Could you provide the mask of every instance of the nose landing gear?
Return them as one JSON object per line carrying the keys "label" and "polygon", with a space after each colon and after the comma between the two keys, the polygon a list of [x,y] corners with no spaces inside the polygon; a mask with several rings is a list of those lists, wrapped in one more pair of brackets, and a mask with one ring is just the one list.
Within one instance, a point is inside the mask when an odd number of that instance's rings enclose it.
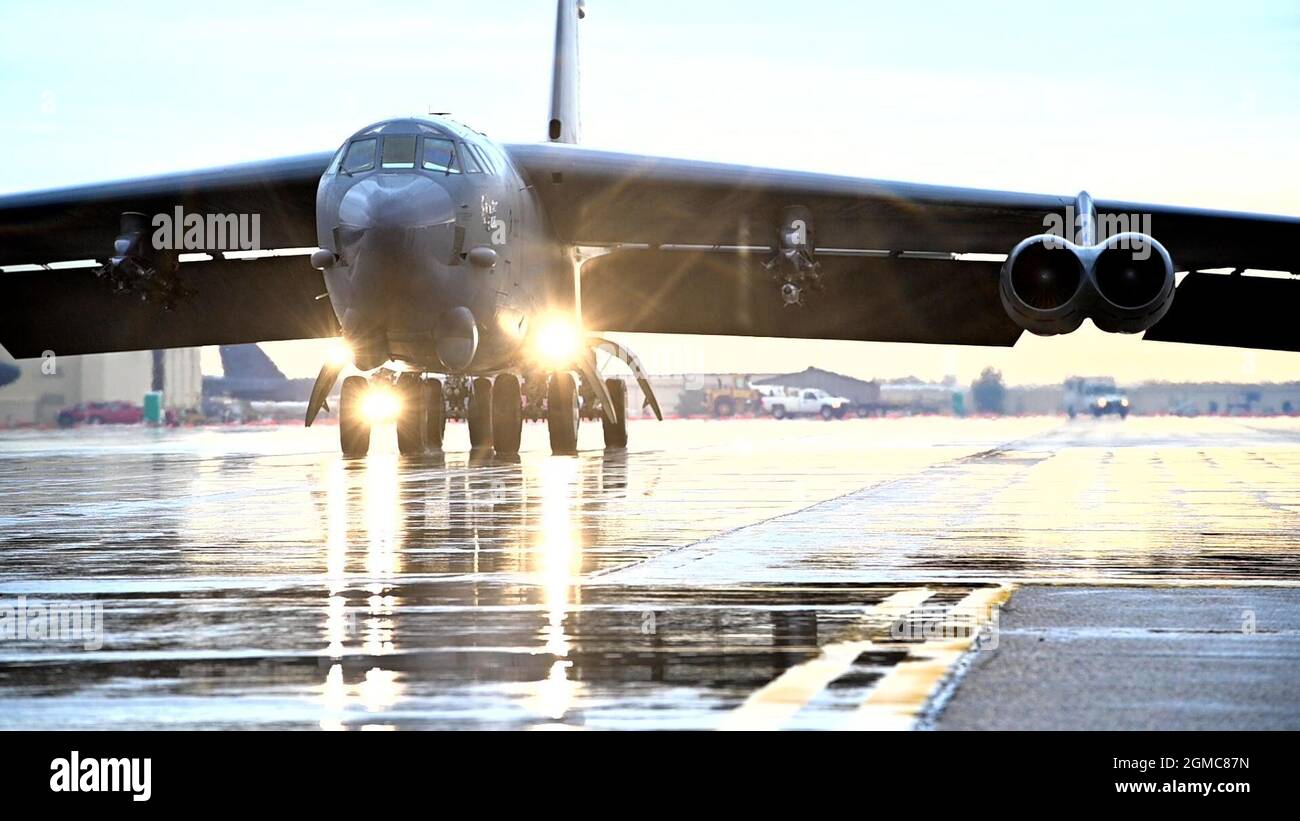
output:
{"label": "nose landing gear", "polygon": [[426,380],[414,373],[395,374],[381,370],[369,379],[361,376],[349,376],[344,380],[340,400],[339,430],[341,450],[346,457],[364,456],[368,453],[374,423],[392,421],[395,425],[398,448],[401,455],[418,455],[441,449],[446,421],[446,408],[443,398],[442,384],[436,379]]}

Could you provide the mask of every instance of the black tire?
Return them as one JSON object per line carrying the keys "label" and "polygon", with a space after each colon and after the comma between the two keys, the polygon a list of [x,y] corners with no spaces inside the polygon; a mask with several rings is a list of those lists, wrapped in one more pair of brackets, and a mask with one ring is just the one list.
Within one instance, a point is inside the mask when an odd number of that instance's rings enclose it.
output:
{"label": "black tire", "polygon": [[398,377],[395,388],[400,404],[396,425],[397,440],[399,452],[403,455],[422,455],[426,449],[426,418],[427,406],[424,400],[424,388],[417,374],[405,373]]}
{"label": "black tire", "polygon": [[425,443],[427,448],[433,450],[442,450],[446,424],[446,408],[442,383],[436,379],[424,381],[423,388],[423,400],[425,407]]}
{"label": "black tire", "polygon": [[735,415],[735,404],[733,400],[729,398],[724,397],[719,399],[715,402],[714,411],[715,417],[720,418],[730,417]]}
{"label": "black tire", "polygon": [[1118,412],[1122,420],[1126,419],[1129,413],[1128,409],[1123,409]]}
{"label": "black tire", "polygon": [[371,430],[369,421],[365,418],[362,405],[368,387],[366,378],[359,376],[350,376],[344,380],[341,392],[339,426],[341,450],[346,457],[364,456],[368,453]]}
{"label": "black tire", "polygon": [[522,434],[523,418],[523,405],[519,379],[514,374],[500,374],[495,379],[492,389],[491,411],[492,415],[492,440],[496,452],[501,455],[515,455],[519,452]]}
{"label": "black tire", "polygon": [[780,405],[777,405],[772,408],[772,415],[775,419],[780,420],[786,418],[786,412],[784,406]]}
{"label": "black tire", "polygon": [[471,448],[484,448],[491,447],[493,443],[492,430],[492,379],[485,377],[478,377],[473,380],[467,412],[467,420]]}
{"label": "black tire", "polygon": [[547,402],[547,417],[549,438],[553,454],[576,454],[579,420],[578,395],[576,382],[571,372],[560,372],[552,375],[548,381]]}
{"label": "black tire", "polygon": [[602,420],[605,448],[610,449],[626,448],[628,443],[627,420],[627,388],[623,380],[612,378],[606,380],[606,386],[612,401],[615,413],[616,421],[611,424],[602,413]]}
{"label": "black tire", "polygon": [[834,418],[835,414],[834,409],[829,406],[822,406],[820,410],[820,415],[824,420],[829,421]]}

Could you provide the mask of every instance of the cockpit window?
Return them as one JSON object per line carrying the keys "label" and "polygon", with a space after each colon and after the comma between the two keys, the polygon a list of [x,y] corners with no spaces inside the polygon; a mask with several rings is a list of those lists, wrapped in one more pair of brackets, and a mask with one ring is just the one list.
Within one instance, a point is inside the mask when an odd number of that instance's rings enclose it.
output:
{"label": "cockpit window", "polygon": [[427,137],[423,137],[422,164],[423,169],[448,173],[460,173],[457,160],[454,144],[450,139]]}
{"label": "cockpit window", "polygon": [[485,152],[476,145],[466,144],[468,149],[477,157],[483,167],[488,171],[495,174],[496,170],[495,166]]}
{"label": "cockpit window", "polygon": [[416,142],[418,137],[411,135],[391,135],[385,137],[382,150],[381,167],[385,169],[411,169],[415,167]]}
{"label": "cockpit window", "polygon": [[342,172],[348,175],[370,170],[374,167],[376,142],[374,138],[355,140],[349,147],[343,161]]}
{"label": "cockpit window", "polygon": [[482,173],[483,170],[481,165],[473,153],[469,148],[468,144],[462,144],[462,149],[461,154],[464,159],[465,168],[467,173]]}
{"label": "cockpit window", "polygon": [[339,149],[335,154],[325,172],[325,174],[331,176],[336,174],[341,164],[346,148],[345,146]]}

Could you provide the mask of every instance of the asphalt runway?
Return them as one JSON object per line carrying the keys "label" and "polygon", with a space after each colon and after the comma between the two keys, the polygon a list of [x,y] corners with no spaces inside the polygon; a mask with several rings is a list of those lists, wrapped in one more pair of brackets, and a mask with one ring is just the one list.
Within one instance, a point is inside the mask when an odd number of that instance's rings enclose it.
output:
{"label": "asphalt runway", "polygon": [[[633,421],[629,452],[602,451],[599,425],[585,424],[578,457],[550,457],[544,427],[529,426],[517,461],[458,451],[421,459],[401,459],[386,436],[364,460],[341,458],[334,428],[0,431],[0,728],[868,728],[1046,726],[1295,726],[1300,712],[1300,599],[1294,586],[1300,566],[1300,419],[1161,418],[1118,420],[912,418],[835,421]],[[3,634],[20,605],[31,615],[63,605],[98,605],[103,618],[95,635]],[[1214,698],[1192,697],[1200,674]],[[1153,714],[1140,699],[1179,707]],[[468,440],[453,424],[448,446]]]}

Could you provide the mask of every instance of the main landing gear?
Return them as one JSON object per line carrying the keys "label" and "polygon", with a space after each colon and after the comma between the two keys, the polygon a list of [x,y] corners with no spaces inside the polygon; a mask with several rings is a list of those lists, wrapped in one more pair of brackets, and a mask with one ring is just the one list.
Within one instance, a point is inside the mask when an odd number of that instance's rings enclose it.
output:
{"label": "main landing gear", "polygon": [[[465,419],[472,449],[492,449],[499,456],[518,455],[525,416],[524,395],[519,377],[508,372],[491,377],[450,377],[446,383],[414,373],[381,371],[371,377],[349,376],[342,383],[339,431],[341,450],[346,457],[367,455],[374,425],[393,422],[401,455],[419,455],[442,449],[448,416]],[[600,404],[605,445],[608,449],[627,447],[627,388],[622,379],[603,379],[604,392],[609,398],[611,413],[604,413],[605,398],[580,387],[576,374],[561,370],[545,378],[539,374],[532,378],[545,381],[545,415],[553,454],[576,454],[583,399]]]}
{"label": "main landing gear", "polygon": [[[452,375],[443,380],[416,372],[381,369],[369,377],[347,376],[342,385],[339,430],[341,449],[346,456],[365,456],[369,450],[374,423],[394,423],[399,452],[407,456],[442,450],[448,418],[466,420],[471,447],[477,451],[490,450],[507,457],[519,454],[524,419],[546,419],[553,454],[576,454],[580,419],[601,418],[606,449],[627,448],[628,385],[620,378],[603,379],[595,362],[598,350],[624,362],[631,369],[642,394],[643,402],[662,421],[662,412],[640,359],[617,342],[597,336],[587,336],[574,355],[545,366],[540,361],[527,366],[525,382],[513,373],[474,377]],[[320,411],[328,409],[328,395],[345,365],[343,360],[331,361],[321,368],[309,400],[305,423],[310,426]]]}
{"label": "main landing gear", "polygon": [[399,452],[404,455],[418,455],[442,449],[447,417],[442,383],[435,379],[424,379],[414,373],[393,374],[382,371],[368,379],[361,376],[350,376],[344,379],[340,399],[339,429],[341,450],[345,456],[365,456],[369,451],[373,424],[394,422]]}

